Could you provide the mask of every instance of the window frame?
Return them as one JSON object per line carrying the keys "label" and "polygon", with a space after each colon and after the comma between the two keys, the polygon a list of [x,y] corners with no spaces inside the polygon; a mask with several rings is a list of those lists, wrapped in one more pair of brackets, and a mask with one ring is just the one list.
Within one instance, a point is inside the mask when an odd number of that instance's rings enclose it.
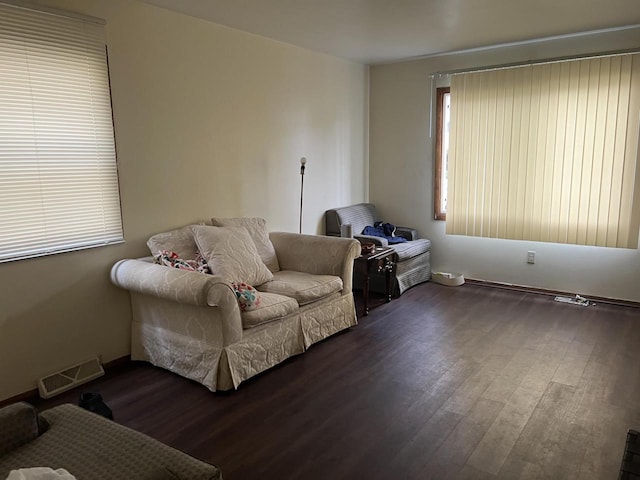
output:
{"label": "window frame", "polygon": [[445,168],[443,154],[444,110],[445,96],[450,94],[450,87],[438,87],[436,90],[436,132],[435,159],[434,188],[434,219],[440,221],[446,221],[446,210],[443,210],[443,206],[441,201],[442,183],[442,175]]}

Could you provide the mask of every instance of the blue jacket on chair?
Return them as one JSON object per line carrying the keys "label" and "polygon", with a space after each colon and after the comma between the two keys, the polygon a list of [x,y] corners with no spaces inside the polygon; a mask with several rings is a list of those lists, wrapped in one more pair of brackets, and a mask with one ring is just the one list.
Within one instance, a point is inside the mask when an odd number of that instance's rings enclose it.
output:
{"label": "blue jacket on chair", "polygon": [[395,244],[407,242],[407,238],[395,236],[396,226],[389,223],[378,221],[372,226],[366,226],[361,234],[374,236],[383,238],[387,239],[389,244]]}

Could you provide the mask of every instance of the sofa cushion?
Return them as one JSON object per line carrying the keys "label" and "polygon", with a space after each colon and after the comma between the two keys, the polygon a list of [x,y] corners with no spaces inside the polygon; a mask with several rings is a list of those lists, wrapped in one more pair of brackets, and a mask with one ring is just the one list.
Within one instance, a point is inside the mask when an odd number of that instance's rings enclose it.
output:
{"label": "sofa cushion", "polygon": [[327,275],[316,275],[294,271],[285,270],[274,273],[272,280],[258,287],[259,291],[283,295],[294,298],[299,305],[304,305],[325,297],[333,293],[341,291],[343,287],[343,283],[341,278],[337,276]]}
{"label": "sofa cushion", "polygon": [[244,283],[256,286],[271,280],[274,276],[265,265],[258,254],[256,247],[247,230],[241,227],[192,226],[194,237],[199,250],[207,261],[210,269],[213,274],[221,277],[230,283]]}
{"label": "sofa cushion", "polygon": [[426,252],[430,250],[431,244],[430,240],[424,239],[419,239],[399,244],[389,245],[395,250],[397,257],[397,261],[400,262],[409,259]]}
{"label": "sofa cushion", "polygon": [[191,225],[178,229],[153,235],[146,243],[151,253],[155,258],[161,251],[169,251],[177,253],[180,258],[190,260],[195,259],[197,254],[197,246],[193,236]]}
{"label": "sofa cushion", "polygon": [[280,270],[278,261],[274,247],[270,239],[266,221],[261,218],[248,218],[244,217],[228,218],[214,218],[211,219],[213,226],[226,227],[242,227],[246,228],[255,244],[258,252],[262,260],[272,273]]}
{"label": "sofa cushion", "polygon": [[298,303],[293,298],[272,293],[261,293],[261,299],[260,304],[256,308],[249,311],[242,312],[241,315],[243,326],[246,329],[258,326],[284,317],[298,310]]}

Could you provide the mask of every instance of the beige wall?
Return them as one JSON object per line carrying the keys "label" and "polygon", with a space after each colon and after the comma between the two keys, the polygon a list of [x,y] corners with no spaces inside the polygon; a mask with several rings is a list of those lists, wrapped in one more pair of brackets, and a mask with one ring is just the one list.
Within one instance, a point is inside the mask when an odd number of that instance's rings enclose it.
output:
{"label": "beige wall", "polygon": [[[640,47],[640,27],[619,32],[553,40],[526,45],[517,45],[452,55],[445,55],[408,62],[371,67],[370,90],[370,199],[379,206],[383,219],[399,224],[413,225],[433,242],[432,261],[434,269],[463,273],[468,277],[608,297],[640,301],[640,250],[632,250],[589,247],[445,235],[445,222],[433,221],[433,160],[434,142],[429,138],[430,74],[437,72],[596,52]],[[537,252],[536,265],[526,265],[526,253],[529,249]]]}
{"label": "beige wall", "polygon": [[151,234],[212,216],[263,216],[273,230],[298,231],[299,186],[299,157],[306,156],[304,232],[322,234],[322,213],[328,208],[366,200],[368,184],[367,151],[368,67],[337,59],[128,0],[42,0],[38,3],[106,19],[123,216],[126,244],[0,265],[0,290],[3,299],[0,314],[0,400],[34,388],[39,377],[97,353],[106,361],[129,354],[130,311],[128,294],[113,287],[108,280],[109,268],[117,259],[148,254],[144,243]]}

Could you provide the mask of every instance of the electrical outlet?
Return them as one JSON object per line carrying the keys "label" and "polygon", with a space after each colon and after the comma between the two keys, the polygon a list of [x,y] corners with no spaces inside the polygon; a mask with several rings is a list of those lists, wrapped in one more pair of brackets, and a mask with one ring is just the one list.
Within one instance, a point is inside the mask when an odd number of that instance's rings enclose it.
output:
{"label": "electrical outlet", "polygon": [[535,258],[536,252],[534,251],[528,251],[527,254],[527,263],[530,264],[535,264]]}

